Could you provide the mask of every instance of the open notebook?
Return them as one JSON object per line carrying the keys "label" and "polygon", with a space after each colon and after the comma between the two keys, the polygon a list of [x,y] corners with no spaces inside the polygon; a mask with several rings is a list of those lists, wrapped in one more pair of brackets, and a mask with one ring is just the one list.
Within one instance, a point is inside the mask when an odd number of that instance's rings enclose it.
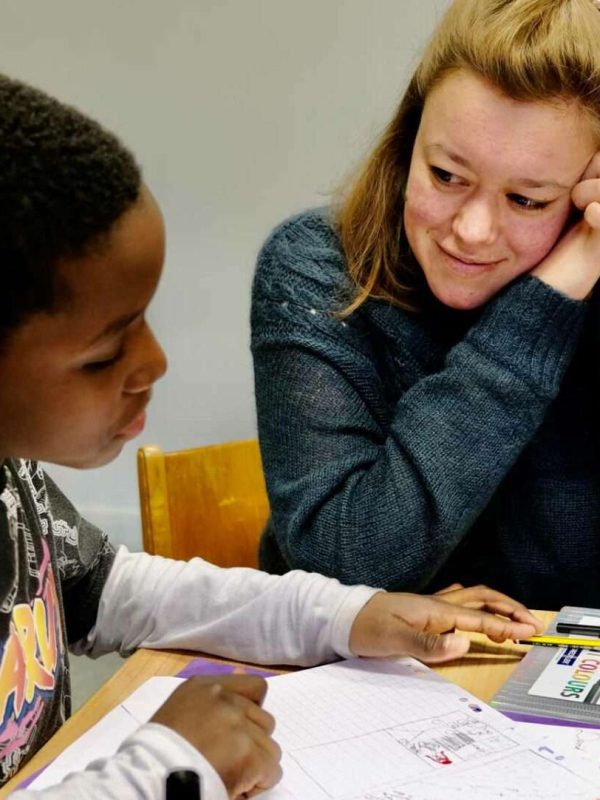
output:
{"label": "open notebook", "polygon": [[[600,777],[578,760],[576,753],[556,749],[548,740],[538,745],[520,731],[520,726],[413,659],[390,661],[356,659],[271,678],[265,706],[277,718],[276,738],[283,749],[283,780],[279,786],[261,795],[266,800],[453,800],[488,800],[504,798],[535,800],[599,800]],[[181,679],[177,678],[152,678],[57,758],[31,785],[33,789],[55,784],[71,770],[80,769],[96,758],[112,755],[126,736],[153,714]]]}

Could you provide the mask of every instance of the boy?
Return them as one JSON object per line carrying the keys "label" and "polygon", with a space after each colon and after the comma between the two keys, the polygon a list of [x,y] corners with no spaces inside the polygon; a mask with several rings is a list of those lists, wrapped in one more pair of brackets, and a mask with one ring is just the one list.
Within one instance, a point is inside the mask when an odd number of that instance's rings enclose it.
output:
{"label": "boy", "polygon": [[[322,576],[297,572],[280,577],[243,569],[222,570],[198,559],[186,563],[114,550],[103,533],[82,519],[36,462],[42,460],[81,468],[97,466],[113,460],[127,441],[141,432],[152,385],[166,370],[166,358],[143,317],[161,276],[164,253],[163,218],[132,157],[115,138],[83,115],[22,84],[0,76],[0,242],[4,288],[0,330],[0,541],[3,557],[0,572],[0,776],[3,783],[50,737],[70,713],[67,648],[95,655],[115,649],[125,654],[140,646],[194,648],[246,660],[312,664],[342,656],[411,654],[435,662],[462,655],[469,643],[454,634],[436,635],[457,628],[484,631],[496,641],[533,634],[539,623],[520,604],[487,588],[450,590],[442,599],[380,593],[366,587],[346,587]],[[260,706],[266,688],[263,680],[242,676],[229,679],[191,680],[178,689],[153,719],[125,742],[116,756],[68,778],[62,785],[42,792],[16,792],[14,798],[162,798],[165,776],[171,768],[191,768],[202,775],[204,800],[245,797],[273,785],[279,778],[279,750],[271,737],[274,721]]]}

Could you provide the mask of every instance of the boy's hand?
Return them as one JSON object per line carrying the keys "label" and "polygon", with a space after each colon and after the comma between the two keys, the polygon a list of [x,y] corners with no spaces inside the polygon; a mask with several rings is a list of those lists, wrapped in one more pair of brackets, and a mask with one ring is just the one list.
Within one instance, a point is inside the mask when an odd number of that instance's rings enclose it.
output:
{"label": "boy's hand", "polygon": [[426,596],[404,593],[377,593],[360,611],[353,624],[350,636],[350,648],[356,656],[388,657],[408,655],[429,663],[437,663],[461,657],[469,650],[469,641],[467,637],[448,632],[456,629],[484,633],[495,642],[528,637],[541,632],[544,626],[521,604],[505,595],[483,586],[469,588],[451,587],[436,596]]}
{"label": "boy's hand", "polygon": [[597,153],[591,161],[581,179],[572,190],[571,199],[576,208],[582,212],[583,218],[568,230],[542,262],[533,270],[532,274],[567,296],[579,301],[587,297],[600,277],[600,153]]}
{"label": "boy's hand", "polygon": [[222,677],[194,677],[179,686],[150,720],[168,726],[184,737],[210,762],[222,779],[231,800],[252,796],[273,786],[281,779],[281,750],[271,737],[275,725],[273,717],[261,707],[268,686],[261,677],[242,675],[231,675]]}

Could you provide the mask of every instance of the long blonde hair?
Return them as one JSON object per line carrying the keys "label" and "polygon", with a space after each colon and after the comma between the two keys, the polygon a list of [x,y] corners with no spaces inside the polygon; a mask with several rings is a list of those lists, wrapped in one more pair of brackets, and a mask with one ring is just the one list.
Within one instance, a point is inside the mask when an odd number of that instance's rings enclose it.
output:
{"label": "long blonde hair", "polygon": [[356,288],[355,297],[342,314],[348,315],[370,297],[383,299],[407,310],[418,310],[417,290],[422,272],[412,257],[403,230],[403,199],[413,147],[426,97],[433,87],[452,71],[463,68],[474,71],[512,98],[524,101],[546,101],[559,98],[576,99],[588,113],[600,136],[600,11],[592,0],[454,0],[432,37],[395,115],[360,171],[343,194],[335,215],[349,274]]}

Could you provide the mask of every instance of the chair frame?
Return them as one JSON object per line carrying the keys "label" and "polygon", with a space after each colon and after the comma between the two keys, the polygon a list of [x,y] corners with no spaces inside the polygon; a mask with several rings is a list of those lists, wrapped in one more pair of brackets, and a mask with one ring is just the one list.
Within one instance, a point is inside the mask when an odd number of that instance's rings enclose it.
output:
{"label": "chair frame", "polygon": [[[258,543],[269,513],[269,508],[258,443],[255,439],[168,452],[155,445],[139,448],[137,456],[143,543],[146,552],[172,558],[187,558],[198,555],[220,566],[258,566]],[[206,527],[197,521],[206,519]]]}

